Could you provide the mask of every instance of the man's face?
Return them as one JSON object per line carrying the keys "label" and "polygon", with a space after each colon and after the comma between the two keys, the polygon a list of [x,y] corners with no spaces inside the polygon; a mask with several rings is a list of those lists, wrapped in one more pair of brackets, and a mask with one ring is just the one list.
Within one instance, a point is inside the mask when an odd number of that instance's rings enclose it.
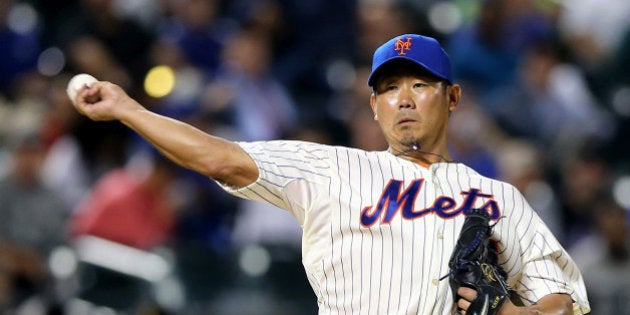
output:
{"label": "man's face", "polygon": [[380,77],[376,82],[371,99],[371,105],[375,114],[375,118],[379,123],[390,146],[393,150],[398,152],[408,149],[413,143],[418,144],[425,150],[438,151],[446,146],[446,132],[449,113],[455,109],[460,95],[459,86],[455,85],[451,86],[424,72],[410,70],[408,65],[400,64],[390,66]]}

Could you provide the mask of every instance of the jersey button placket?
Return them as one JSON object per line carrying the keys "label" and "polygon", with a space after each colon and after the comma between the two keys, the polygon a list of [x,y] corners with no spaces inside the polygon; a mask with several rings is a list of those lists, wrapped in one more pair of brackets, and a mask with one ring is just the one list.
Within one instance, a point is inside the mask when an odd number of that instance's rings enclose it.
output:
{"label": "jersey button placket", "polygon": [[[443,235],[442,228],[443,224],[442,219],[433,214],[435,222],[434,227],[434,232],[436,236],[435,247],[435,257],[442,257],[443,249]],[[436,200],[441,189],[438,178],[435,175],[434,165],[432,165],[429,170],[428,175],[427,182],[432,184],[428,186],[427,196],[433,197],[428,200]],[[438,293],[440,282],[439,280],[442,267],[443,261],[436,261],[433,265],[431,272],[432,276],[431,284],[432,290],[431,294],[437,297],[441,296]]]}

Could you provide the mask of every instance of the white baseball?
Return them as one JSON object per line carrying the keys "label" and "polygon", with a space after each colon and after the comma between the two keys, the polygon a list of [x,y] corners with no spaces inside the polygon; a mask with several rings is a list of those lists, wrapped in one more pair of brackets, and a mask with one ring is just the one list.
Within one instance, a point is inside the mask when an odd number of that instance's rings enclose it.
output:
{"label": "white baseball", "polygon": [[83,74],[78,74],[71,78],[68,84],[66,92],[69,98],[74,103],[78,92],[85,87],[90,87],[91,84],[98,81],[96,78],[88,74],[82,73]]}

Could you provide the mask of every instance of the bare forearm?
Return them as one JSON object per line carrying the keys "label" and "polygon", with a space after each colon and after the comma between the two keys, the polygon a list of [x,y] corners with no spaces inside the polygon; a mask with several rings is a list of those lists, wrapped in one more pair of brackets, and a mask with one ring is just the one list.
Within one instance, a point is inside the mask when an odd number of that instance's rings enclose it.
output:
{"label": "bare forearm", "polygon": [[210,173],[210,171],[204,171],[203,165],[199,165],[205,146],[212,146],[212,138],[208,135],[197,129],[189,125],[173,119],[158,115],[143,108],[142,107],[125,114],[119,121],[124,124],[136,132],[149,142],[157,149],[179,165],[195,170],[205,174]]}
{"label": "bare forearm", "polygon": [[510,302],[506,303],[506,304],[499,314],[536,315],[573,315],[572,301],[570,296],[566,294],[550,294],[539,300],[536,304],[526,307],[516,307]]}
{"label": "bare forearm", "polygon": [[221,138],[210,135],[190,125],[174,119],[156,114],[145,109],[137,109],[123,116],[120,121],[143,137],[166,156],[177,164],[226,183],[233,186],[244,186],[257,178],[251,174],[251,169],[254,165],[250,158],[234,143]]}
{"label": "bare forearm", "polygon": [[[77,98],[73,103],[79,112],[94,120],[100,121],[117,120],[124,124],[139,134],[170,159],[180,165],[235,187],[243,187],[256,180],[258,173],[257,167],[249,155],[236,144],[227,140],[210,135],[188,124],[149,111],[127,95],[121,88],[108,82],[95,82],[90,88],[79,91]],[[97,97],[98,102],[90,103],[85,100]]]}

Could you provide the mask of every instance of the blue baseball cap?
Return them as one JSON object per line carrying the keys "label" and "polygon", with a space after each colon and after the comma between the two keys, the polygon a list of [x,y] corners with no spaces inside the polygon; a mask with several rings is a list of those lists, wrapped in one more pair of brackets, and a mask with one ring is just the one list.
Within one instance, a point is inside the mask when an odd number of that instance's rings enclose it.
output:
{"label": "blue baseball cap", "polygon": [[452,77],[450,60],[447,54],[436,39],[430,37],[413,34],[405,34],[395,37],[376,49],[373,56],[372,71],[368,79],[368,86],[372,86],[375,84],[376,74],[386,64],[394,60],[408,60],[420,66],[437,77],[452,83]]}

